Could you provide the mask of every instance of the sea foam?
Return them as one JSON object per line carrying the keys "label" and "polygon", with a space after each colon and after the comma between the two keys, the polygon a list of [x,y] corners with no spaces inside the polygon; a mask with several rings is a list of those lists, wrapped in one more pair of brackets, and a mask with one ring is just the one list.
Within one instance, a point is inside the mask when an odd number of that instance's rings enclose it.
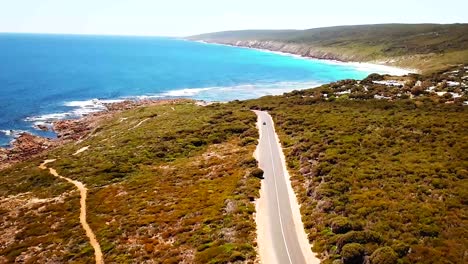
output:
{"label": "sea foam", "polygon": [[190,98],[199,100],[214,101],[228,101],[233,98],[246,99],[250,99],[268,95],[280,95],[293,90],[317,87],[323,83],[317,82],[279,82],[275,83],[246,84],[230,86],[218,86],[199,88],[184,88],[171,90],[160,93],[135,96],[129,96],[113,99],[100,99],[78,100],[65,102],[63,105],[71,109],[69,111],[45,114],[28,117],[23,120],[33,123],[33,127],[36,128],[40,125],[49,126],[56,121],[66,119],[74,119],[82,117],[86,115],[107,110],[105,104],[110,103],[117,103],[126,100],[164,99],[165,98]]}
{"label": "sea foam", "polygon": [[16,138],[21,134],[26,132],[28,131],[20,130],[0,130],[0,134],[1,133],[8,137]]}
{"label": "sea foam", "polygon": [[89,99],[91,100],[73,101],[65,102],[63,105],[72,109],[70,111],[46,114],[29,117],[25,118],[25,121],[33,122],[35,126],[40,125],[48,125],[55,121],[65,119],[73,119],[82,117],[89,114],[98,112],[103,111],[107,109],[105,104],[110,103],[115,103],[124,101],[124,99],[100,100],[102,99]]}

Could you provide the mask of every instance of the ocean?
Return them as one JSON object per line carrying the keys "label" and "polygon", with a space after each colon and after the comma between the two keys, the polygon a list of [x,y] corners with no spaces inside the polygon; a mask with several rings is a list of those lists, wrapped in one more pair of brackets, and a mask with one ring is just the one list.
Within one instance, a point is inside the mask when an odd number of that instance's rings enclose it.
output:
{"label": "ocean", "polygon": [[13,138],[23,131],[28,131],[43,136],[54,137],[54,133],[36,130],[34,126],[38,124],[46,124],[58,119],[79,117],[89,113],[105,109],[102,103],[135,98],[175,98],[184,97],[210,101],[227,101],[237,99],[249,99],[271,94],[275,95],[296,89],[308,88],[345,78],[361,79],[373,72],[386,73],[383,68],[362,67],[355,64],[334,63],[250,49],[187,41],[179,39],[155,37],[89,36],[67,35],[8,34],[0,34],[0,145],[7,146]]}

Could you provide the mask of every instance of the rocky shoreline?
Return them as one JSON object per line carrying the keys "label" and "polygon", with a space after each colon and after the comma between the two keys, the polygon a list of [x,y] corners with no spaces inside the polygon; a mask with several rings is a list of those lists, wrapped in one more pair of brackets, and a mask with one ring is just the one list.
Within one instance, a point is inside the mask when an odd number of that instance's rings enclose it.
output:
{"label": "rocky shoreline", "polygon": [[[0,148],[0,170],[8,167],[18,162],[24,161],[36,156],[43,154],[47,151],[55,148],[69,142],[82,140],[91,133],[98,125],[102,121],[112,118],[116,113],[134,108],[155,105],[174,104],[184,102],[193,102],[193,100],[185,99],[168,99],[154,100],[146,99],[144,100],[130,100],[114,103],[105,104],[106,110],[90,114],[78,119],[59,120],[52,123],[51,130],[57,134],[57,138],[53,139],[37,136],[27,132],[21,133],[12,143],[10,148]],[[38,129],[50,129],[46,127]]]}

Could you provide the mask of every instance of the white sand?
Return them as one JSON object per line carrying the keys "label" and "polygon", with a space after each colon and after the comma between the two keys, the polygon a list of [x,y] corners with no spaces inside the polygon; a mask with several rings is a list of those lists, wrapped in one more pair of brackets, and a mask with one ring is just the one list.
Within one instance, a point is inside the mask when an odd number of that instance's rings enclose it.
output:
{"label": "white sand", "polygon": [[339,62],[331,61],[332,63],[348,65],[353,67],[359,70],[373,72],[381,74],[388,74],[392,75],[401,76],[406,75],[410,73],[416,73],[419,71],[415,69],[403,68],[374,63],[354,62]]}

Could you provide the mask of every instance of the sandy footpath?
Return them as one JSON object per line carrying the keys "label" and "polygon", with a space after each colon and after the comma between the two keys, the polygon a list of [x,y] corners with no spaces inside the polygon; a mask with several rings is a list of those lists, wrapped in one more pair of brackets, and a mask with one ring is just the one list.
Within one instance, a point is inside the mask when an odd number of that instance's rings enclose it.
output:
{"label": "sandy footpath", "polygon": [[99,242],[97,240],[95,235],[86,220],[86,207],[87,189],[83,183],[64,177],[58,174],[56,170],[52,168],[47,168],[46,165],[47,164],[55,161],[55,159],[44,160],[46,161],[39,165],[39,168],[44,170],[49,169],[50,174],[54,176],[65,180],[75,185],[80,192],[80,214],[79,218],[82,226],[85,231],[86,235],[89,239],[89,241],[93,248],[95,253],[95,260],[96,264],[104,264],[103,256]]}

